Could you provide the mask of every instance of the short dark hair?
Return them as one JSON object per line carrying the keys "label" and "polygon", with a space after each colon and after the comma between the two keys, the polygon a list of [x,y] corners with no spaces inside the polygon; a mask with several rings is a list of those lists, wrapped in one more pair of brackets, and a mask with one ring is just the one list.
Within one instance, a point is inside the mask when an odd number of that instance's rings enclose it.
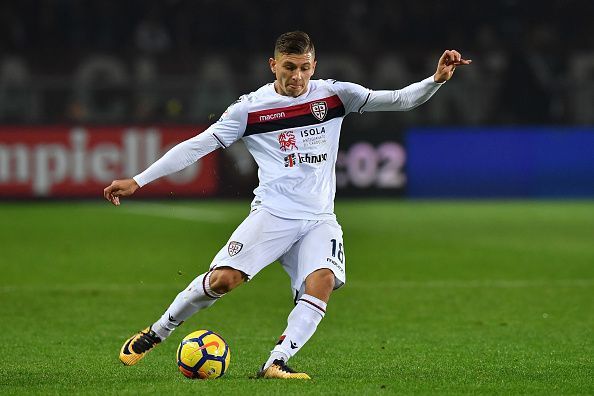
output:
{"label": "short dark hair", "polygon": [[297,54],[299,55],[311,52],[315,58],[315,50],[313,42],[307,33],[300,31],[293,31],[284,33],[278,37],[275,44],[274,54],[275,58],[279,53],[286,54]]}

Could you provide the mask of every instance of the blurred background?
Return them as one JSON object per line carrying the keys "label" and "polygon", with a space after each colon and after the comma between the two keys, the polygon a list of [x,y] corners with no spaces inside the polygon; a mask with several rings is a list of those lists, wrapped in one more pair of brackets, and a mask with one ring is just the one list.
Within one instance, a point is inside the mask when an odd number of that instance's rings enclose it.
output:
{"label": "blurred background", "polygon": [[[4,0],[0,7],[0,198],[97,197],[99,189],[114,179],[136,175],[172,145],[201,131],[217,119],[232,101],[274,79],[267,66],[277,36],[287,30],[306,30],[316,43],[318,66],[315,76],[356,82],[373,89],[397,89],[431,75],[444,49],[457,49],[474,64],[460,69],[430,102],[410,112],[352,115],[345,120],[337,172],[339,196],[478,197],[594,197],[594,23],[594,2],[573,0],[476,2],[471,0],[402,2],[388,1],[304,1],[283,8],[273,1],[104,0]],[[191,168],[142,190],[144,196],[250,196],[257,182],[255,165],[240,142],[228,150],[220,150]]]}

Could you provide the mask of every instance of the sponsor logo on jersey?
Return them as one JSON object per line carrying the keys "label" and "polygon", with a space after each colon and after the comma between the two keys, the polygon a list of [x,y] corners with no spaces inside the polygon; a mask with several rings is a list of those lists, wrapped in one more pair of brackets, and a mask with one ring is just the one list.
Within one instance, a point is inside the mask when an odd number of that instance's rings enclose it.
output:
{"label": "sponsor logo on jersey", "polygon": [[300,163],[320,163],[327,160],[327,153],[319,154],[307,154],[309,153],[304,154],[298,153],[299,164]]}
{"label": "sponsor logo on jersey", "polygon": [[325,119],[327,112],[327,105],[326,101],[317,101],[310,104],[311,111],[314,117],[320,121],[322,121]]}
{"label": "sponsor logo on jersey", "polygon": [[296,154],[290,154],[284,158],[285,163],[285,167],[291,167],[295,166],[296,162]]}
{"label": "sponsor logo on jersey", "polygon": [[311,147],[327,143],[325,127],[315,127],[313,128],[307,128],[299,131],[302,143],[299,144],[303,146],[302,148]]}
{"label": "sponsor logo on jersey", "polygon": [[230,241],[228,247],[228,252],[230,256],[234,256],[239,253],[242,249],[243,248],[243,244],[239,242],[235,241]]}
{"label": "sponsor logo on jersey", "polygon": [[306,154],[298,153],[292,153],[284,158],[285,163],[285,167],[292,167],[297,164],[306,163],[314,164],[323,162],[327,160],[327,153],[319,154],[314,154],[304,153]]}
{"label": "sponsor logo on jersey", "polygon": [[318,135],[323,134],[325,134],[325,127],[321,127],[321,128],[316,127],[314,128],[307,128],[300,131],[300,134],[302,138]]}
{"label": "sponsor logo on jersey", "polygon": [[267,121],[280,119],[286,117],[285,112],[277,112],[277,113],[262,115],[259,116],[259,121],[261,122],[265,122]]}
{"label": "sponsor logo on jersey", "polygon": [[292,131],[288,131],[286,132],[281,132],[278,137],[279,146],[282,151],[287,151],[299,148],[296,145],[296,140],[295,136]]}

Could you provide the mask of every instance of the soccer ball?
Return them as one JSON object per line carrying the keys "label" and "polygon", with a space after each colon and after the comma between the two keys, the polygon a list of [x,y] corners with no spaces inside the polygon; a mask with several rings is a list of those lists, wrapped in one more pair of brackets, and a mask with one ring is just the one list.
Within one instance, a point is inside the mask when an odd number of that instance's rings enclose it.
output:
{"label": "soccer ball", "polygon": [[230,360],[230,349],[224,339],[217,334],[209,330],[199,330],[191,333],[182,340],[177,350],[177,364],[180,371],[187,377],[193,379],[213,379],[222,376],[228,368]]}

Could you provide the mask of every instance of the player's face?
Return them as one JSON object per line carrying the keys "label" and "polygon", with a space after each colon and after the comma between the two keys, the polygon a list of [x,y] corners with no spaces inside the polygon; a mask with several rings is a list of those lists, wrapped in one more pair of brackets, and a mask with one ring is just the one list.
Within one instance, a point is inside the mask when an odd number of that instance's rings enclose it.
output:
{"label": "player's face", "polygon": [[276,77],[275,86],[276,92],[285,96],[297,97],[306,91],[310,79],[314,73],[316,62],[312,53],[300,54],[284,54],[280,53],[273,58],[269,59],[270,68]]}

